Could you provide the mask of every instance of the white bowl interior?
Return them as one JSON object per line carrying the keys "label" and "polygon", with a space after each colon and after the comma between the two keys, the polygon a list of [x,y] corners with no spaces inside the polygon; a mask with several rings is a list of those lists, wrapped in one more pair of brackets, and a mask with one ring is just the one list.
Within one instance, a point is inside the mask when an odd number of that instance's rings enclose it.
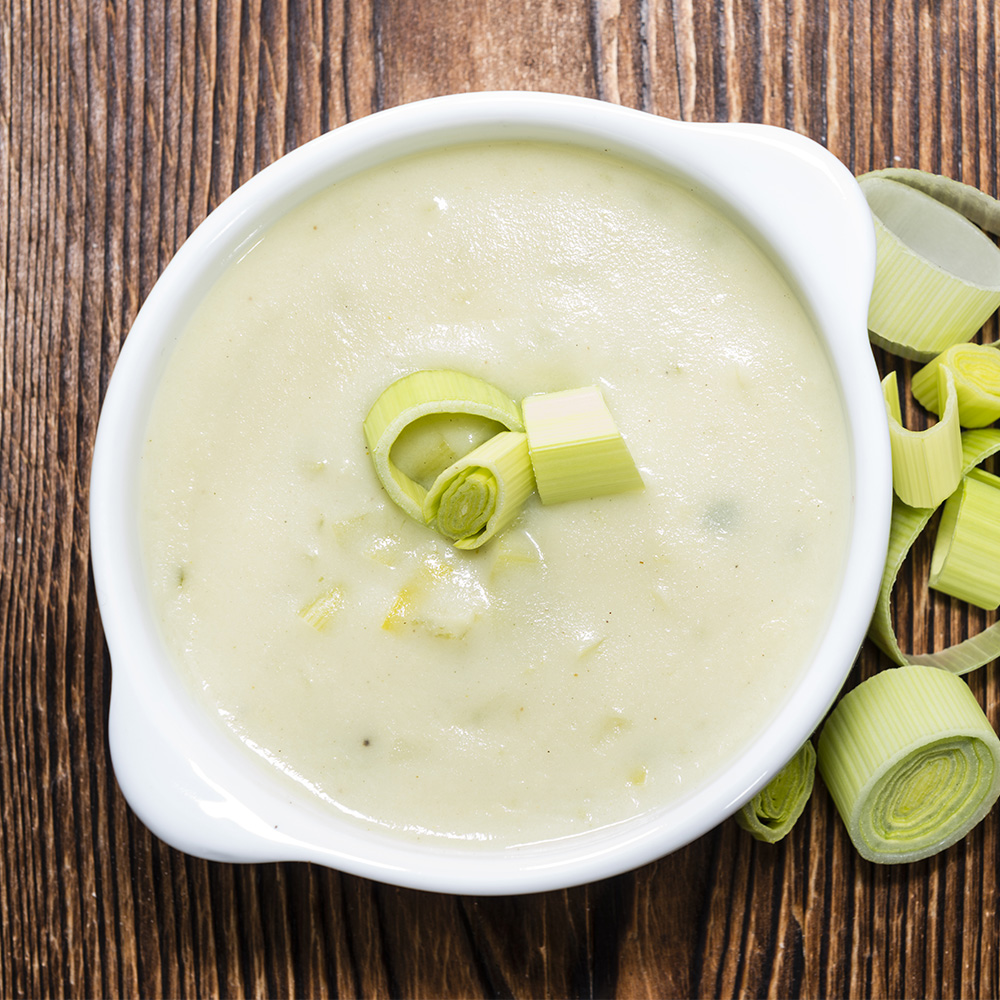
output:
{"label": "white bowl interior", "polygon": [[[819,145],[788,131],[755,125],[684,124],[589,100],[553,94],[465,94],[408,105],[344,126],[291,153],[244,185],[198,228],[164,272],[132,327],[108,390],[98,432],[91,480],[91,528],[95,580],[114,670],[109,734],[116,776],[127,799],[143,821],[166,842],[198,856],[227,861],[309,860],[396,884],[441,891],[506,894],[568,886],[623,872],[683,846],[721,822],[769,780],[815,728],[845,680],[870,619],[886,550],[891,492],[888,442],[878,378],[867,342],[867,308],[874,269],[874,241],[868,208],[850,173]],[[191,699],[173,670],[152,615],[140,555],[138,519],[138,466],[150,404],[174,343],[196,305],[230,262],[267,227],[296,204],[338,180],[382,161],[442,145],[499,139],[566,142],[602,149],[666,171],[736,217],[771,253],[817,322],[840,386],[851,440],[854,510],[841,590],[817,653],[777,716],[738,760],[683,801],[623,824],[555,841],[500,850],[412,843],[337,818],[289,795]]]}

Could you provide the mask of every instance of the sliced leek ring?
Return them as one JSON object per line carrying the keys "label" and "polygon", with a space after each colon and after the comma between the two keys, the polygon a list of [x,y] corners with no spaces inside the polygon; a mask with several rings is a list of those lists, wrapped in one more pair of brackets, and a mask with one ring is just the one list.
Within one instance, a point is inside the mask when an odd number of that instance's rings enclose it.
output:
{"label": "sliced leek ring", "polygon": [[857,178],[873,214],[876,239],[876,275],[869,307],[869,328],[873,342],[897,355],[927,361],[954,344],[968,341],[1000,304],[1000,249],[964,214],[993,226],[1000,215],[1000,206],[980,192],[970,196],[965,185],[929,174],[914,184],[916,171],[877,171]]}
{"label": "sliced leek ring", "polygon": [[[1000,657],[1000,621],[977,634],[941,651],[924,654],[905,653],[900,647],[892,625],[891,596],[900,570],[912,546],[934,514],[935,508],[913,508],[894,497],[887,558],[874,614],[868,634],[888,656],[898,664],[922,664],[957,674],[967,673]],[[962,434],[963,460],[963,473],[967,475],[988,457],[1000,451],[1000,430],[989,428],[967,431]]]}
{"label": "sliced leek ring", "polygon": [[403,376],[385,389],[375,402],[364,421],[364,433],[377,476],[391,499],[414,519],[423,522],[423,505],[428,491],[398,467],[391,458],[393,446],[405,428],[418,419],[434,414],[472,414],[497,423],[512,431],[524,431],[520,411],[516,403],[491,384],[473,376],[449,370],[422,370]]}
{"label": "sliced leek ring", "polygon": [[962,443],[957,396],[950,368],[940,367],[937,372],[939,396],[946,400],[943,415],[936,425],[923,431],[910,431],[902,426],[896,371],[889,372],[882,383],[889,425],[894,492],[903,502],[912,507],[936,507],[955,491],[962,477]]}
{"label": "sliced leek ring", "polygon": [[880,672],[846,694],[830,715],[820,736],[818,752],[819,769],[858,852],[869,861],[889,864],[916,861],[937,853],[957,842],[984,818],[1000,795],[1000,741],[966,683],[953,675],[924,666],[909,666]]}
{"label": "sliced leek ring", "polygon": [[788,834],[803,812],[813,789],[816,760],[816,753],[811,742],[807,741],[781,771],[735,815],[736,823],[756,839],[769,843],[776,843]]}
{"label": "sliced leek ring", "polygon": [[591,386],[583,388],[530,396],[522,400],[522,411],[537,488],[541,502],[546,505],[641,489],[644,484],[626,444],[618,430],[599,388]]}
{"label": "sliced leek ring", "polygon": [[995,610],[1000,604],[1000,487],[1000,479],[978,469],[963,478],[958,490],[945,502],[934,547],[928,584],[932,588],[985,610]]}
{"label": "sliced leek ring", "polygon": [[952,372],[956,389],[959,413],[959,422],[963,428],[981,428],[993,423],[1000,417],[1000,351],[993,345],[971,344],[959,344],[951,347],[915,373],[911,380],[911,390],[915,398],[927,409],[939,415],[942,410],[938,388],[938,370],[944,366]]}
{"label": "sliced leek ring", "polygon": [[529,454],[526,433],[507,431],[496,435],[442,472],[427,493],[422,509],[423,519],[442,534],[453,540],[457,548],[472,549],[480,546],[509,524],[517,515],[524,502],[534,490],[535,483]]}

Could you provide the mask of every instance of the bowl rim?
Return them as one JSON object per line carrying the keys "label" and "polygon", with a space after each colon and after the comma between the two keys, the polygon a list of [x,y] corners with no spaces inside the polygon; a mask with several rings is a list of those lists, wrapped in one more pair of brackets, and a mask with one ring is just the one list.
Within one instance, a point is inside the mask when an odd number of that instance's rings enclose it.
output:
{"label": "bowl rim", "polygon": [[[530,92],[487,92],[434,98],[380,112],[331,131],[277,160],[235,191],[198,226],[163,271],[131,327],[108,385],[94,447],[90,495],[91,553],[98,599],[113,668],[109,731],[113,768],[125,798],[148,827],[169,844],[201,857],[230,861],[307,860],[400,886],[468,894],[506,894],[568,887],[627,871],[678,849],[715,827],[764,785],[817,727],[844,683],[867,629],[878,591],[888,540],[891,499],[890,449],[877,370],[868,344],[866,316],[874,271],[874,236],[868,207],[851,173],[823,147],[794,132],[757,124],[679,122],[586,98]],[[853,491],[852,525],[840,591],[817,654],[782,708],[736,761],[681,801],[625,823],[542,844],[502,849],[453,849],[390,837],[309,809],[262,782],[250,762],[228,758],[208,717],[186,712],[169,673],[168,657],[144,597],[145,581],[137,551],[136,470],[150,399],[190,305],[200,300],[222,269],[281,214],[322,187],[380,161],[439,145],[492,138],[574,142],[659,166],[724,204],[776,254],[815,316],[843,394],[851,448]]]}

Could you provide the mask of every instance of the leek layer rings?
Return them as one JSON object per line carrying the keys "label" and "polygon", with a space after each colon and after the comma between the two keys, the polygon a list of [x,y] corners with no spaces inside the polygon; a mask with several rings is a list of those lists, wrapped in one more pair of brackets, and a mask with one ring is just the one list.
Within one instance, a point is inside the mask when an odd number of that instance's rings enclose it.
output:
{"label": "leek layer rings", "polygon": [[828,718],[819,741],[818,759],[821,774],[861,856],[878,863],[902,863],[926,858],[956,843],[984,818],[1000,795],[1000,741],[967,684],[956,676],[925,666],[909,666],[880,672],[846,694]]}

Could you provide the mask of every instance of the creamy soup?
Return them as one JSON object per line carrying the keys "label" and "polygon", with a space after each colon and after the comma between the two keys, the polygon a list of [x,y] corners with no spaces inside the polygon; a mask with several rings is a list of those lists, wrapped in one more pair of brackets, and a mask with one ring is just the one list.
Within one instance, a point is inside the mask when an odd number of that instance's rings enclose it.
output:
{"label": "creamy soup", "polygon": [[[502,143],[456,147],[403,158],[334,185],[285,216],[225,271],[183,333],[154,402],[142,465],[143,552],[157,612],[179,672],[211,715],[302,798],[399,835],[510,845],[567,835],[628,819],[691,793],[735,757],[777,712],[818,642],[840,581],[850,515],[848,448],[840,398],[822,346],[797,298],[753,240],[694,194],[660,174],[600,153],[547,144]],[[477,551],[463,552],[401,512],[382,491],[366,452],[361,422],[379,393],[403,373],[446,367],[482,377],[512,396],[599,385],[646,483],[644,491],[547,507],[531,498],[512,527]]]}

